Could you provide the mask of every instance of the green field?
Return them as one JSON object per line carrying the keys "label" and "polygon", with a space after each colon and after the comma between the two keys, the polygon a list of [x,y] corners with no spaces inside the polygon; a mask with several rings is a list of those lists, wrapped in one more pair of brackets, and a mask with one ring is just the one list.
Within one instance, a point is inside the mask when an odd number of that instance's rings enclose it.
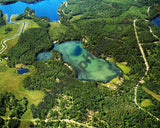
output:
{"label": "green field", "polygon": [[151,101],[148,99],[144,99],[141,103],[141,104],[142,107],[146,107],[152,105],[153,105]]}
{"label": "green field", "polygon": [[148,89],[144,86],[141,87],[149,94],[157,100],[160,101],[160,95],[155,94],[154,92]]}
{"label": "green field", "polygon": [[64,34],[66,30],[67,27],[57,22],[53,22],[49,24],[51,25],[51,26],[49,30],[50,37],[54,40],[58,39],[57,38],[55,38],[61,34]]}
{"label": "green field", "polygon": [[22,83],[24,79],[27,75],[29,75],[35,71],[35,68],[32,66],[24,66],[24,68],[28,68],[30,71],[29,73],[21,75],[18,75],[16,72],[16,68],[10,68],[6,65],[6,61],[3,60],[2,64],[1,62],[0,65],[0,93],[9,92],[13,93],[17,99],[22,99],[20,98],[26,97],[28,99],[28,103],[27,110],[22,117],[22,121],[23,119],[24,121],[21,122],[21,126],[26,126],[28,125],[28,121],[27,124],[25,120],[33,118],[32,115],[30,108],[31,104],[38,105],[42,100],[44,96],[44,93],[41,91],[36,90],[34,91],[30,91],[23,88]]}
{"label": "green field", "polygon": [[[2,45],[1,42],[3,39],[11,37],[17,34],[19,29],[19,25],[17,24],[8,24],[8,22],[5,26],[1,26],[0,31],[0,36],[1,34],[0,39],[0,49],[2,49]],[[9,27],[10,28],[12,28],[12,31],[7,34],[5,34],[5,29]]]}
{"label": "green field", "polygon": [[[23,23],[11,24],[7,23],[7,25],[1,27],[0,32],[1,37],[0,35],[0,41],[1,41],[6,38],[12,37],[17,35],[21,32]],[[30,20],[26,19],[28,20],[22,20],[17,22],[23,22],[21,21],[25,22],[25,26],[24,31],[25,31],[30,28],[35,28],[39,27],[34,21]],[[19,38],[20,37],[18,37],[8,40],[5,42],[7,46],[7,49],[3,52],[6,53],[7,53],[10,48],[14,46],[17,42]],[[5,34],[5,29],[9,27],[12,28],[12,31],[7,34]],[[2,45],[0,42],[0,49],[2,49]]]}
{"label": "green field", "polygon": [[117,61],[116,65],[120,68],[122,69],[124,75],[125,74],[126,74],[130,72],[131,68],[127,66],[122,63],[118,63]]}
{"label": "green field", "polygon": [[33,66],[24,66],[24,68],[28,68],[30,71],[29,73],[21,75],[18,75],[16,72],[16,68],[8,68],[10,67],[6,66],[6,62],[4,60],[1,64],[0,62],[0,89],[1,87],[0,93],[4,93],[5,91],[12,92],[16,97],[17,98],[19,99],[25,97],[29,100],[29,105],[33,104],[38,105],[38,104],[42,99],[44,95],[45,94],[41,91],[30,91],[23,88],[22,83],[24,78],[28,75],[29,75],[35,71],[33,70],[35,70]]}

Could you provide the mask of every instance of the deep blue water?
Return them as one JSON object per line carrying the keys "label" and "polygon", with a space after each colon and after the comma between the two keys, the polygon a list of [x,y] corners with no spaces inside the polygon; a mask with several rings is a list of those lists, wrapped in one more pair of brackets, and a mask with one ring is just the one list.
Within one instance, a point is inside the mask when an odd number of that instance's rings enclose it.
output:
{"label": "deep blue water", "polygon": [[73,56],[79,56],[82,52],[82,50],[80,46],[76,46],[76,47],[73,51]]}
{"label": "deep blue water", "polygon": [[9,23],[10,16],[13,14],[20,14],[24,13],[24,9],[27,7],[28,7],[35,10],[36,16],[41,16],[50,17],[48,18],[52,21],[54,21],[58,20],[59,16],[57,13],[58,8],[61,4],[61,3],[65,1],[66,0],[43,0],[45,1],[41,1],[36,3],[30,4],[22,2],[17,2],[12,4],[6,5],[0,5],[0,10],[4,11],[3,12],[3,14],[8,14],[8,21]]}
{"label": "deep blue water", "polygon": [[17,70],[17,73],[21,75],[25,73],[28,73],[30,70],[26,68],[21,68]]}
{"label": "deep blue water", "polygon": [[38,54],[36,58],[36,60],[47,60],[51,58],[52,56],[53,58],[52,51],[49,52],[43,52]]}
{"label": "deep blue water", "polygon": [[160,16],[156,18],[157,19],[152,20],[152,23],[156,25],[160,28]]}

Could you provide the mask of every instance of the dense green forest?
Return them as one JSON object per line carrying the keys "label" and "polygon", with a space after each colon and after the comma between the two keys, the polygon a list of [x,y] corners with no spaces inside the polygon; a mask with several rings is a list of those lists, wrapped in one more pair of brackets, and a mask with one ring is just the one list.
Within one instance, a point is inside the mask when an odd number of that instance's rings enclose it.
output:
{"label": "dense green forest", "polygon": [[1,26],[6,24],[4,19],[3,18],[3,13],[0,9],[0,28]]}
{"label": "dense green forest", "polygon": [[50,39],[48,32],[48,30],[44,28],[32,28],[23,33],[20,38],[16,45],[13,47],[11,49],[8,53],[7,55],[8,57],[8,64],[10,67],[14,67],[14,65],[18,63],[28,64],[34,64],[32,63],[36,60],[36,56],[39,52],[48,50],[52,48],[52,41]]}
{"label": "dense green forest", "polygon": [[9,119],[5,121],[4,120],[3,118],[0,118],[0,127],[4,126],[3,125],[7,126],[7,123],[9,128],[15,128],[19,126],[20,122],[19,120],[24,113],[27,109],[28,100],[24,97],[23,99],[17,100],[13,94],[11,93],[7,93],[7,92],[3,94],[0,94],[0,116],[5,117],[3,116],[8,115],[9,117]]}
{"label": "dense green forest", "polygon": [[[61,26],[65,31],[61,32],[57,31],[56,36],[52,33],[52,25],[48,25],[49,21],[46,19],[47,22],[40,24],[41,20],[36,17],[32,9],[26,8],[24,13],[18,16],[16,20],[27,19],[31,19],[37,22],[41,26],[38,28],[31,28],[24,32],[20,37],[16,45],[11,48],[5,56],[8,57],[7,64],[12,67],[19,63],[27,65],[34,65],[35,71],[30,75],[26,76],[23,82],[23,87],[29,90],[40,90],[46,93],[42,102],[37,105],[32,104],[30,108],[36,123],[30,119],[30,127],[40,128],[41,127],[67,128],[72,127],[85,127],[92,126],[98,128],[127,128],[131,127],[142,128],[160,128],[160,121],[158,121],[137,107],[134,102],[134,88],[145,72],[145,64],[138,46],[133,25],[133,20],[137,19],[136,24],[137,32],[148,61],[150,69],[147,75],[144,79],[145,82],[139,84],[137,96],[137,101],[140,105],[146,99],[151,101],[151,104],[145,107],[144,108],[159,118],[160,104],[158,100],[146,92],[144,88],[145,87],[159,96],[160,88],[160,70],[159,66],[160,45],[153,42],[160,42],[150,31],[149,27],[151,27],[155,35],[160,35],[160,29],[152,24],[150,21],[159,15],[160,9],[157,0],[141,0],[136,2],[133,0],[122,1],[106,0],[68,0],[67,7],[64,3],[58,10],[60,17]],[[98,57],[104,58],[108,57],[112,58],[115,62],[125,62],[127,66],[131,69],[129,73],[122,76],[124,82],[120,85],[116,84],[116,91],[103,86],[99,83],[95,81],[81,81],[76,78],[76,71],[69,62],[68,64],[72,69],[71,71],[62,59],[60,52],[52,50],[53,57],[51,59],[44,61],[36,61],[36,56],[39,52],[51,50],[53,47],[53,41],[60,43],[69,40],[80,40],[88,51]],[[26,111],[27,99],[25,98],[15,101],[14,95],[7,93],[2,95],[0,109],[2,114],[0,119],[1,125],[9,125],[13,124],[16,126],[20,123],[22,114]],[[11,109],[10,119],[8,122],[4,117],[8,107],[13,108],[17,107],[24,108],[18,113],[19,108],[15,111]],[[147,14],[147,10],[149,6],[153,6],[150,9],[150,15]],[[32,14],[28,17],[27,13]],[[6,103],[7,98],[10,102]],[[15,119],[11,117],[15,115]]]}

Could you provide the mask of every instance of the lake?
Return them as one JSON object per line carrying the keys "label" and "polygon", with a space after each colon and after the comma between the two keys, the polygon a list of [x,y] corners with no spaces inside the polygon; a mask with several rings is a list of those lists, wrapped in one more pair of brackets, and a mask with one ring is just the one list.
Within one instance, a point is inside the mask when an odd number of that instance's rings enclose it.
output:
{"label": "lake", "polygon": [[153,24],[158,26],[160,29],[160,16],[158,17],[153,20],[152,21]]}
{"label": "lake", "polygon": [[107,61],[101,58],[97,58],[93,55],[91,54],[83,48],[83,44],[79,41],[69,41],[59,44],[54,44],[54,50],[59,51],[62,55],[62,59],[67,62],[70,62],[72,65],[77,71],[77,78],[81,80],[94,80],[100,82],[106,82],[104,83],[111,81],[111,80],[119,75],[122,75],[122,70],[113,63]]}
{"label": "lake", "polygon": [[22,2],[17,2],[12,4],[6,5],[0,5],[0,10],[4,11],[3,12],[3,14],[7,14],[8,16],[9,17],[7,22],[9,22],[10,18],[11,15],[14,14],[20,14],[24,13],[24,9],[27,7],[28,7],[35,10],[35,13],[37,17],[41,16],[50,17],[48,18],[52,21],[57,21],[59,19],[59,15],[57,13],[58,8],[61,4],[61,3],[65,1],[66,0],[46,0],[42,1],[35,3],[30,4]]}

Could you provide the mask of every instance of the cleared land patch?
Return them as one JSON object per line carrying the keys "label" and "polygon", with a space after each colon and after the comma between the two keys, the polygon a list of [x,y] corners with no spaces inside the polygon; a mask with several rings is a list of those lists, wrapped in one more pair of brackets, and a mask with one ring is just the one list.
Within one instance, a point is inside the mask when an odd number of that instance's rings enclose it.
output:
{"label": "cleared land patch", "polygon": [[146,99],[142,101],[141,104],[142,107],[146,107],[152,105],[153,105],[151,101],[148,99]]}
{"label": "cleared land patch", "polygon": [[[13,37],[11,36],[16,35],[17,32],[18,34],[18,29],[19,25],[17,24],[8,24],[8,22],[5,26],[1,26],[0,31],[0,36],[1,34],[0,39],[0,49],[2,49],[2,46],[1,41],[6,38]],[[5,29],[8,29],[6,28],[10,28],[13,30],[9,32],[7,33],[9,34],[5,34]]]}
{"label": "cleared land patch", "polygon": [[44,95],[45,94],[41,91],[30,91],[23,88],[22,84],[23,80],[26,76],[32,74],[30,73],[34,72],[34,67],[32,66],[24,66],[24,67],[29,69],[30,71],[29,73],[21,75],[19,75],[16,73],[16,69],[14,68],[10,68],[6,66],[4,62],[2,63],[0,63],[1,70],[0,75],[0,89],[1,87],[0,93],[4,93],[6,91],[13,93],[18,99],[21,98],[26,97],[29,101],[30,106],[32,104],[38,105],[38,104],[42,99]]}
{"label": "cleared land patch", "polygon": [[[15,24],[11,24],[7,23],[8,24],[4,26],[3,25],[1,30],[0,28],[0,35],[3,35],[0,37],[0,41],[4,40],[3,39],[19,35],[21,32],[23,25],[23,23],[18,23],[21,22],[25,22],[24,32],[25,31],[28,29],[33,28],[38,28],[39,26],[34,21],[30,20],[26,19],[28,20],[23,20],[19,21]],[[5,42],[7,46],[7,49],[3,52],[6,53],[7,53],[10,48],[14,46],[17,42],[19,38],[20,37],[15,37],[17,38],[10,39],[5,41]],[[7,34],[5,34],[5,29],[7,28],[9,27],[13,30]],[[0,49],[2,49],[2,43],[0,46]]]}
{"label": "cleared land patch", "polygon": [[158,95],[148,89],[144,86],[141,87],[146,91],[146,92],[159,101],[160,101],[160,95]]}
{"label": "cleared land patch", "polygon": [[16,72],[16,68],[9,68],[6,63],[6,61],[2,61],[4,62],[0,63],[0,93],[9,92],[13,93],[17,99],[22,99],[20,98],[26,97],[28,100],[28,107],[27,105],[28,110],[26,111],[22,117],[22,119],[31,119],[33,118],[30,109],[31,104],[38,105],[42,100],[45,94],[41,91],[35,90],[37,91],[30,91],[23,88],[22,83],[24,79],[27,75],[29,75],[35,71],[33,70],[35,70],[33,66],[24,66],[24,68],[28,68],[30,71],[29,73],[21,75],[18,75]]}
{"label": "cleared land patch", "polygon": [[67,27],[57,22],[50,23],[51,27],[50,26],[49,33],[50,36],[53,40],[57,40],[57,38],[60,34],[64,34],[66,31]]}

